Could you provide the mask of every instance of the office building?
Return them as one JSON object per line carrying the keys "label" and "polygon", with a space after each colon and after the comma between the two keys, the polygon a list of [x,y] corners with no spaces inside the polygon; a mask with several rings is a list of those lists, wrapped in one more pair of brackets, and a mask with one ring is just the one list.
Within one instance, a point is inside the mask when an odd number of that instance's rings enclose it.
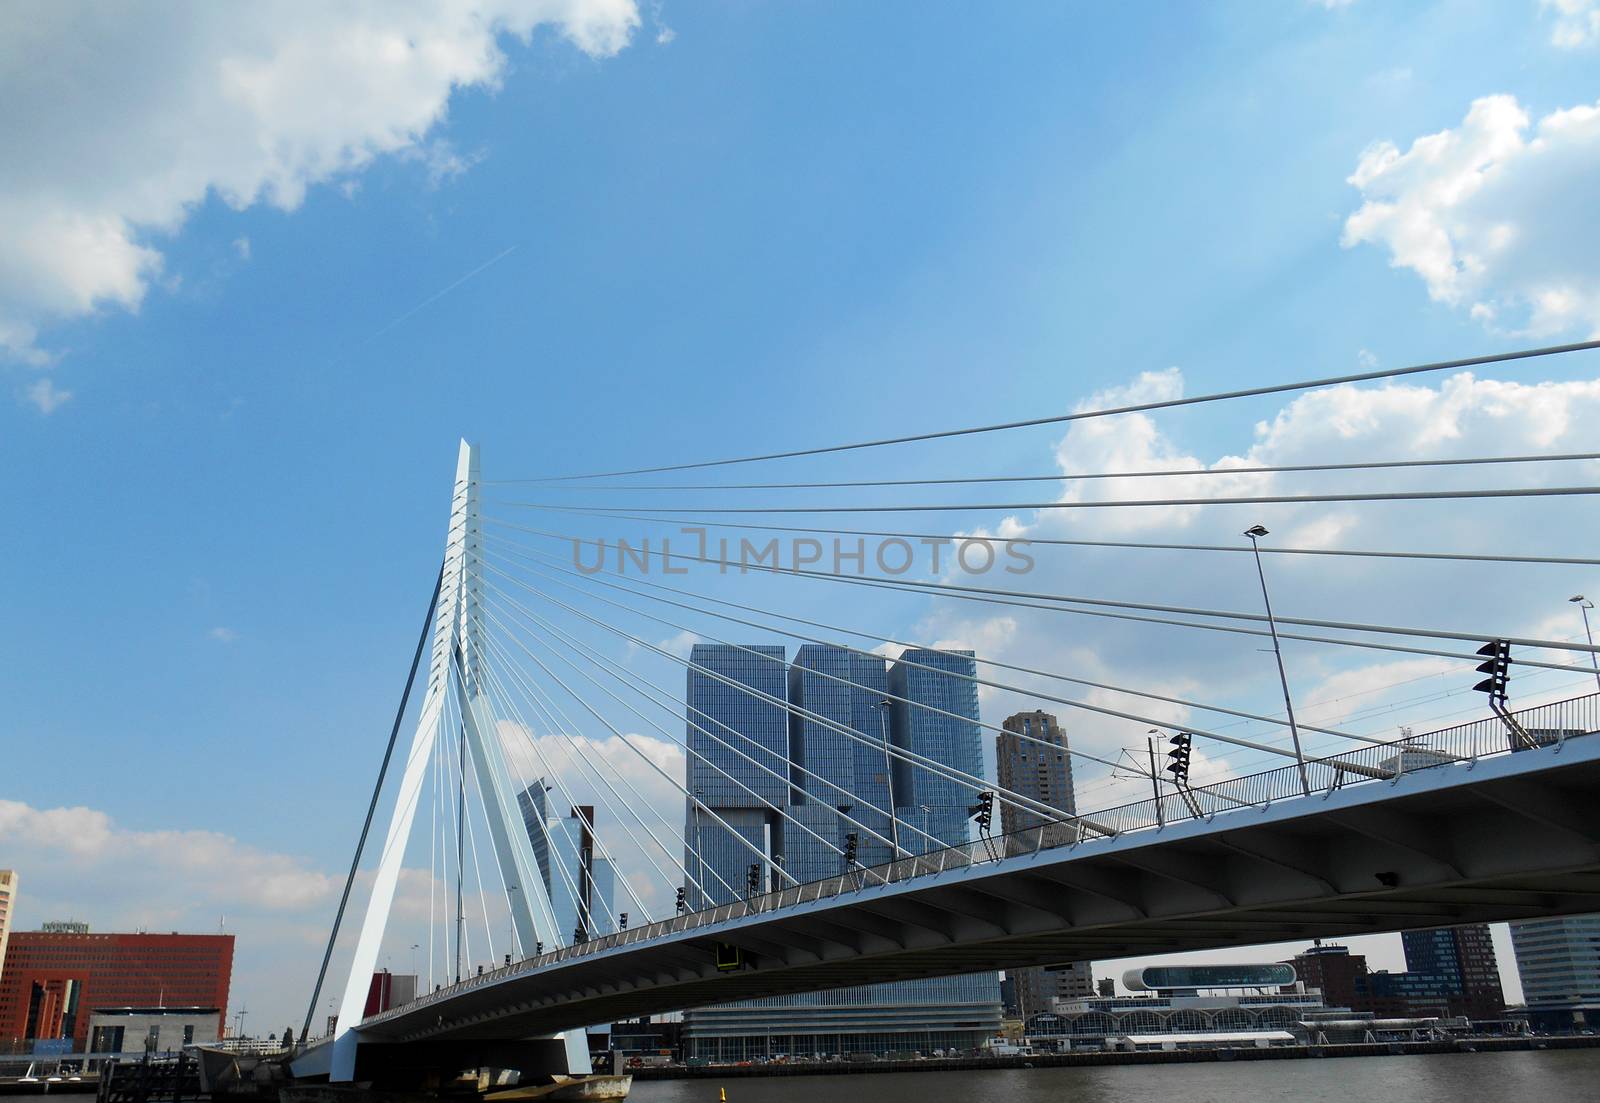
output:
{"label": "office building", "polygon": [[617,931],[619,920],[614,898],[615,874],[610,859],[600,856],[594,833],[594,807],[587,805],[572,807],[566,817],[556,817],[549,807],[546,783],[540,778],[518,795],[519,808],[562,943],[578,943]]}
{"label": "office building", "polygon": [[[1436,977],[1445,993],[1442,1016],[1464,1016],[1473,1019],[1496,1019],[1502,1016],[1505,1004],[1495,952],[1488,924],[1480,924],[1402,932],[1407,972],[1417,978]],[[1412,1004],[1412,1014],[1420,1010],[1420,1005]]]}
{"label": "office building", "polygon": [[[1055,715],[1037,710],[1013,714],[1002,723],[1003,731],[996,736],[996,762],[999,787],[1071,814],[1076,808],[1067,738]],[[1052,1010],[1055,1000],[1084,998],[1095,994],[1092,962],[1082,961],[1051,966],[1009,970],[1016,1010],[1023,1017]],[[1005,804],[1000,809],[1001,831],[1006,834],[1043,830],[1046,844],[1065,842],[1071,827],[1050,821],[1045,814]]]}
{"label": "office building", "polygon": [[0,977],[3,977],[8,939],[14,913],[19,879],[17,873],[12,870],[0,870]]}
{"label": "office building", "polygon": [[1530,1023],[1536,1029],[1550,1031],[1593,1029],[1600,1020],[1600,913],[1510,923],[1510,931]]}
{"label": "office building", "polygon": [[[858,866],[888,861],[896,838],[903,852],[916,853],[967,842],[972,790],[942,778],[931,783],[893,757],[885,742],[981,776],[981,749],[972,654],[909,650],[891,669],[882,658],[831,646],[805,645],[787,666],[782,647],[697,645],[687,683],[691,785],[709,809],[687,802],[685,839],[691,875],[703,865],[741,887],[755,864],[763,889],[779,867],[800,882],[843,873],[847,836],[855,835]],[[998,974],[990,973],[914,980],[752,1000],[685,1012],[683,1034],[685,1056],[728,1061],[780,1054],[888,1053],[976,1048],[1000,1027]],[[771,805],[709,783],[720,770],[733,775],[742,760],[733,747],[766,763],[785,756],[776,778],[744,762],[744,777]],[[896,697],[935,707],[949,717],[892,700]],[[722,900],[723,885],[705,885],[707,895]],[[781,736],[772,723],[776,717],[787,722]],[[764,700],[727,682],[766,694]]]}
{"label": "office building", "polygon": [[90,1012],[108,1008],[215,1007],[219,1034],[225,1025],[235,937],[227,934],[206,935],[123,933],[111,934],[41,931],[12,931],[5,970],[0,976],[0,1045],[47,1039],[71,1039],[79,1051],[89,1039]]}
{"label": "office building", "polygon": [[687,748],[686,786],[695,798],[686,802],[685,848],[690,884],[686,886],[688,907],[697,910],[746,896],[751,869],[763,891],[772,879],[772,855],[784,853],[784,825],[780,812],[790,801],[789,727],[785,651],[783,646],[696,644],[691,650],[686,697]]}
{"label": "office building", "polygon": [[1318,939],[1314,945],[1293,958],[1289,963],[1305,988],[1319,990],[1326,1005],[1367,1010],[1367,962],[1364,955],[1351,953],[1347,946],[1335,944],[1324,944]]}

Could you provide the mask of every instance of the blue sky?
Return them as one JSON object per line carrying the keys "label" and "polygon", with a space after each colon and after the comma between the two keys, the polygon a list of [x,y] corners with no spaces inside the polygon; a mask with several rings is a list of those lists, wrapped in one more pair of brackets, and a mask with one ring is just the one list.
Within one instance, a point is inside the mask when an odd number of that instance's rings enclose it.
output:
{"label": "blue sky", "polygon": [[[445,28],[489,52],[370,81],[383,94],[347,96],[352,64],[288,66],[292,93],[257,110],[253,135],[178,74],[209,71],[219,56],[282,56],[283,28],[213,19],[190,42],[71,5],[33,26],[42,54],[0,47],[0,87],[39,109],[0,127],[20,169],[0,175],[0,242],[14,257],[0,266],[0,460],[10,629],[0,643],[5,759],[0,798],[35,811],[81,807],[105,817],[107,833],[216,832],[301,884],[289,917],[313,933],[350,842],[438,560],[458,437],[482,443],[486,478],[512,478],[739,454],[1055,413],[1174,366],[1191,393],[1585,337],[1600,328],[1599,276],[1551,245],[1594,230],[1545,226],[1600,164],[1584,117],[1513,162],[1476,208],[1441,215],[1463,256],[1486,226],[1516,224],[1523,244],[1455,286],[1396,222],[1343,246],[1350,215],[1393,192],[1427,215],[1432,161],[1363,188],[1349,182],[1370,146],[1449,131],[1467,141],[1473,102],[1504,94],[1534,121],[1597,101],[1596,48],[1582,20],[1534,3],[954,7],[889,5],[601,5],[567,22],[506,15],[498,36]],[[11,848],[25,857],[21,916],[29,924],[68,909],[103,927],[142,921],[209,925],[224,911],[272,917],[272,903],[151,899],[131,884],[98,901],[86,888],[93,864],[12,807]],[[1046,471],[1062,456],[1112,462],[1055,428],[787,466],[783,476]],[[1286,400],[1160,418],[1157,457],[1246,455]],[[985,627],[922,603],[876,596],[825,599],[837,617],[974,641]],[[48,231],[47,198],[147,258],[94,272]],[[270,978],[303,944],[241,951],[240,994],[291,1014],[295,985]],[[1593,381],[1597,360],[1575,357],[1492,375],[1521,384]],[[1513,619],[1530,624],[1584,586],[1581,573],[1548,579]],[[1072,568],[1082,587],[1111,592],[1141,584],[1112,562]],[[168,44],[170,70],[110,48],[127,34]],[[263,168],[251,158],[276,142],[313,151]],[[1273,684],[1239,681],[1229,699],[1262,706]],[[1575,419],[1596,400],[1587,389],[1556,394]],[[1530,435],[1528,449],[1581,443],[1576,435]],[[1495,452],[1504,438],[1466,435],[1460,447]],[[761,601],[756,583],[710,583]],[[1214,591],[1249,602],[1236,577]],[[1165,596],[1200,598],[1167,576]]]}

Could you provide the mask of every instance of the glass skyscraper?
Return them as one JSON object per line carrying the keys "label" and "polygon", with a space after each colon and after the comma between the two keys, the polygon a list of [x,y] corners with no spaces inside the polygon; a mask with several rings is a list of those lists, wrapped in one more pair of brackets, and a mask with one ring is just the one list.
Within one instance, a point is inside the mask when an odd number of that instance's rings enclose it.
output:
{"label": "glass skyscraper", "polygon": [[[885,741],[981,777],[982,767],[976,691],[972,653],[910,650],[890,669],[883,658],[832,646],[804,645],[787,665],[782,647],[698,645],[692,653],[687,687],[691,790],[698,779],[701,798],[728,827],[687,801],[685,840],[691,874],[703,864],[742,891],[757,849],[801,883],[841,873],[847,834],[857,835],[857,862],[870,866],[890,860],[892,779],[902,849],[915,853],[967,841],[972,789],[890,760]],[[975,1048],[998,1031],[1000,1021],[998,973],[915,980],[750,1000],[685,1013],[686,1055],[728,1061],[782,1053],[881,1053]],[[734,795],[708,782],[718,771],[695,756],[701,755],[732,775],[737,763],[763,777],[748,783],[784,813],[782,817],[751,797],[721,805],[712,800]],[[764,762],[783,754],[782,781],[740,760],[730,745]],[[728,680],[794,704],[793,712],[729,685]],[[891,694],[953,714],[943,716],[887,699]],[[712,900],[727,899],[725,888],[707,884]],[[730,746],[720,746],[696,727],[715,733]],[[730,828],[752,845],[746,847],[730,836]]]}
{"label": "glass skyscraper", "polygon": [[1510,923],[1510,931],[1530,1021],[1538,1028],[1552,1030],[1592,1027],[1600,1020],[1600,913]]}
{"label": "glass skyscraper", "polygon": [[686,693],[687,787],[696,799],[686,800],[685,865],[693,881],[686,888],[686,900],[692,911],[747,896],[752,864],[763,889],[773,882],[772,855],[783,855],[783,824],[780,812],[790,801],[789,727],[785,651],[782,646],[760,645],[695,644],[691,651]]}

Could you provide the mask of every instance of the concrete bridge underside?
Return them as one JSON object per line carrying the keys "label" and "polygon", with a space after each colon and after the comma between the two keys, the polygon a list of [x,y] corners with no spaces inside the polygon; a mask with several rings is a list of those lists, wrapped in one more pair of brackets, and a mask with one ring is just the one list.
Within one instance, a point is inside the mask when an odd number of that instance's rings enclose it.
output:
{"label": "concrete bridge underside", "polygon": [[[1583,736],[1553,747],[1449,766],[1250,809],[957,869],[725,922],[542,966],[530,961],[437,993],[361,1023],[361,1043],[378,1060],[387,1043],[470,1042],[523,1038],[577,1026],[745,998],[987,969],[1218,948],[1600,910],[1600,736]],[[732,972],[717,969],[718,942],[741,948],[746,964]]]}

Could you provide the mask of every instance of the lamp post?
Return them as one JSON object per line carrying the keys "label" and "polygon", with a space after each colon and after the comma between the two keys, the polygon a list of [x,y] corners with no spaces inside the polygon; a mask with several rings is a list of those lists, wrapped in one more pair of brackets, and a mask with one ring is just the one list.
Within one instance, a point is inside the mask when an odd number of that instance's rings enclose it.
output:
{"label": "lamp post", "polygon": [[887,726],[887,711],[892,704],[891,700],[884,698],[868,706],[878,712],[885,759],[888,809],[891,821],[891,842],[894,853],[893,860],[898,860],[903,853],[900,843],[898,828],[897,806],[894,789],[893,770]]}
{"label": "lamp post", "polygon": [[1305,761],[1292,706],[1292,702],[1275,622],[1259,553],[1258,539],[1270,533],[1264,526],[1256,524],[1242,534],[1250,539],[1257,568],[1276,661],[1286,708],[1287,721],[1294,746],[1299,776],[1304,794],[1310,795],[1310,788]]}
{"label": "lamp post", "polygon": [[1147,734],[1147,748],[1149,760],[1149,774],[1154,793],[1156,815],[1158,827],[1164,827],[1164,818],[1162,806],[1162,796],[1160,788],[1154,749],[1155,738],[1162,734],[1158,728],[1150,728]]}
{"label": "lamp post", "polygon": [[[1594,603],[1581,594],[1569,598],[1569,602],[1577,604],[1582,614],[1586,636],[1589,646],[1593,649],[1594,641],[1590,624],[1587,615],[1588,610],[1595,607]],[[1590,653],[1591,661],[1596,673],[1597,687],[1600,687],[1600,657],[1592,649]]]}

